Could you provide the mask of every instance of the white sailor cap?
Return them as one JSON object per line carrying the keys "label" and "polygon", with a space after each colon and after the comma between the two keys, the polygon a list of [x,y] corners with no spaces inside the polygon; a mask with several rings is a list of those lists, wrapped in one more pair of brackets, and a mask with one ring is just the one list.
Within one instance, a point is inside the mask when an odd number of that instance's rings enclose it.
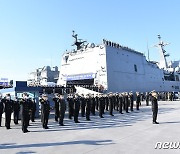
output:
{"label": "white sailor cap", "polygon": [[47,97],[47,94],[42,94],[42,97]]}

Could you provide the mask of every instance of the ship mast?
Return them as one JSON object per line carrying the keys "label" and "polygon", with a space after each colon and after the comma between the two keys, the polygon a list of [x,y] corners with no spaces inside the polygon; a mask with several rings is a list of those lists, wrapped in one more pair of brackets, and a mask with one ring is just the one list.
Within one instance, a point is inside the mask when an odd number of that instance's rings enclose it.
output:
{"label": "ship mast", "polygon": [[73,31],[72,38],[73,36],[75,40],[73,45],[71,46],[75,46],[74,45],[78,48],[76,49],[79,50],[84,47],[84,43],[87,41],[82,41],[82,39],[78,39],[78,34],[75,34],[75,32],[73,29],[72,33]]}
{"label": "ship mast", "polygon": [[165,46],[169,44],[170,43],[165,43],[161,40],[161,36],[159,34],[158,36],[159,42],[156,46],[155,44],[155,47],[159,48],[160,58],[159,67],[165,69],[166,71],[168,67],[166,57],[170,56],[168,55],[170,54],[167,54],[164,48]]}

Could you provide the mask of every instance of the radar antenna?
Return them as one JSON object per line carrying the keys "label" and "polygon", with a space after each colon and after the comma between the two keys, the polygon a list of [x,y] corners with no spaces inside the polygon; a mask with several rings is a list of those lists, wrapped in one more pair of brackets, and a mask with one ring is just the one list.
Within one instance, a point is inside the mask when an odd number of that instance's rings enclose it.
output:
{"label": "radar antenna", "polygon": [[156,45],[154,46],[159,48],[160,56],[160,60],[159,67],[162,68],[167,69],[168,67],[166,57],[170,56],[168,55],[170,54],[167,54],[165,49],[164,48],[165,46],[171,44],[169,43],[163,43],[165,42],[161,41],[161,37],[162,36],[158,35],[159,43]]}
{"label": "radar antenna", "polygon": [[76,45],[77,49],[78,50],[82,49],[85,45],[83,44],[87,41],[82,41],[82,39],[78,39],[78,34],[75,34],[75,32],[73,29],[72,33],[73,31],[72,37],[76,38],[75,39],[74,44],[72,46]]}

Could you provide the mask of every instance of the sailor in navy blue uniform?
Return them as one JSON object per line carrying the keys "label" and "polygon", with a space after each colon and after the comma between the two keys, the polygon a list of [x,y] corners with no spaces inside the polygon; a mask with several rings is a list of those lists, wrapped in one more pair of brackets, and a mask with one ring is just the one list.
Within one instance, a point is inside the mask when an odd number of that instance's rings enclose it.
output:
{"label": "sailor in navy blue uniform", "polygon": [[5,119],[5,125],[7,129],[11,129],[10,126],[11,119],[11,115],[13,111],[13,100],[11,100],[11,98],[10,94],[7,94],[5,98],[2,100],[4,104]]}
{"label": "sailor in navy blue uniform", "polygon": [[42,99],[40,99],[41,107],[41,119],[42,125],[44,129],[48,129],[48,125],[47,127],[48,123],[49,116],[50,110],[50,102],[48,100],[48,96],[45,94],[43,94],[42,97]]}
{"label": "sailor in navy blue uniform", "polygon": [[159,124],[157,121],[158,107],[158,95],[154,89],[151,93],[152,109],[153,115],[153,124]]}
{"label": "sailor in navy blue uniform", "polygon": [[4,107],[3,103],[2,99],[3,101],[2,96],[2,94],[0,94],[0,126],[1,128],[2,115],[4,111]]}
{"label": "sailor in navy blue uniform", "polygon": [[21,117],[22,129],[23,133],[26,133],[30,131],[26,128],[28,128],[29,120],[30,105],[30,104],[29,100],[28,95],[27,93],[23,93],[23,97],[20,101],[20,109]]}

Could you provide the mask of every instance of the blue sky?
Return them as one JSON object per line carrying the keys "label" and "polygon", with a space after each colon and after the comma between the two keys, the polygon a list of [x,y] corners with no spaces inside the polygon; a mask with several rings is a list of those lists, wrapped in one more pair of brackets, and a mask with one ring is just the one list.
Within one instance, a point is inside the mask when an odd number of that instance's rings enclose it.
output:
{"label": "blue sky", "polygon": [[53,66],[55,65],[60,66],[61,54],[67,49],[72,49],[73,38],[71,37],[73,29],[78,33],[80,38],[87,40],[88,42],[101,43],[103,38],[117,42],[120,44],[125,45],[144,53],[147,54],[147,42],[149,43],[150,55],[151,60],[158,60],[158,53],[157,49],[152,47],[158,40],[156,35],[161,34],[163,40],[171,43],[166,49],[170,54],[172,60],[180,60],[180,22],[179,18],[180,14],[180,0],[153,0],[149,1],[137,0],[79,0],[0,0],[0,52],[1,56],[0,65],[0,77],[8,77],[9,79],[20,80],[26,80],[29,72],[33,71],[34,69],[48,65]]}

